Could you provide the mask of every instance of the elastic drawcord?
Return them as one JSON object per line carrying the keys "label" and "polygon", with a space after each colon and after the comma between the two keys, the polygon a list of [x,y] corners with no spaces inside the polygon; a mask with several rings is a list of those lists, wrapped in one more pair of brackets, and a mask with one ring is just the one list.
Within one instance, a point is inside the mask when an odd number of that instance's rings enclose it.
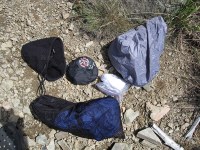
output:
{"label": "elastic drawcord", "polygon": [[37,79],[38,77],[39,85],[37,90],[37,94],[38,96],[45,95],[46,91],[45,84],[44,86],[45,79],[42,75],[38,74]]}
{"label": "elastic drawcord", "polygon": [[48,65],[47,64],[53,57],[54,53],[55,55],[55,51],[56,50],[52,49],[50,55],[47,60],[46,64],[45,64],[43,69],[41,73],[42,74],[38,74],[38,78],[37,76],[39,83],[39,85],[37,90],[37,94],[38,96],[45,95],[46,91],[45,85],[44,85],[46,73],[44,76],[42,75],[46,69]]}

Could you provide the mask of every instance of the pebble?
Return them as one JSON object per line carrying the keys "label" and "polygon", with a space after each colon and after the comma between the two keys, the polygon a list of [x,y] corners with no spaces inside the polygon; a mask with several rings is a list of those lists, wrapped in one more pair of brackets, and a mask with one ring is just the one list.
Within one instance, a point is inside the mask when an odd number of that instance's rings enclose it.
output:
{"label": "pebble", "polygon": [[22,109],[23,113],[31,115],[31,112],[28,106],[24,106],[23,111]]}
{"label": "pebble", "polygon": [[121,107],[122,112],[124,113],[126,109],[125,107]]}
{"label": "pebble", "polygon": [[60,140],[68,137],[68,133],[67,132],[59,131],[61,132],[57,132],[55,135],[55,138],[58,140]]}
{"label": "pebble", "polygon": [[47,150],[55,150],[55,144],[54,139],[52,139],[47,147]]}
{"label": "pebble", "polygon": [[173,123],[168,123],[168,128],[169,126],[172,130],[174,126]]}
{"label": "pebble", "polygon": [[190,122],[190,120],[186,118],[184,121],[188,123]]}
{"label": "pebble", "polygon": [[45,135],[39,134],[36,138],[36,143],[40,144],[41,145],[46,145],[47,141],[47,137]]}
{"label": "pebble", "polygon": [[27,19],[26,24],[28,25],[26,26],[31,26],[31,21]]}
{"label": "pebble", "polygon": [[67,5],[69,9],[72,9],[73,7],[73,3],[69,2],[67,2]]}
{"label": "pebble", "polygon": [[94,43],[95,42],[91,41],[87,43],[86,43],[85,47],[87,47],[87,48],[93,45]]}
{"label": "pebble", "polygon": [[11,48],[12,46],[12,40],[11,42],[10,40],[6,42],[1,44],[1,50],[7,50],[7,48]]}
{"label": "pebble", "polygon": [[139,115],[139,111],[134,112],[131,108],[127,110],[126,111],[124,115],[125,124],[129,124],[133,122]]}
{"label": "pebble", "polygon": [[138,137],[152,143],[156,145],[161,145],[161,141],[160,140],[157,136],[153,131],[151,128],[147,128],[143,130],[142,130],[137,133],[137,137]]}
{"label": "pebble", "polygon": [[144,140],[140,143],[143,145],[147,146],[149,148],[156,148],[158,146],[148,141]]}
{"label": "pebble", "polygon": [[147,110],[148,108],[151,112],[150,116],[152,120],[157,121],[158,121],[162,118],[165,116],[163,115],[165,115],[169,112],[170,108],[170,107],[166,105],[162,107],[155,106],[151,104],[148,102],[146,104]]}
{"label": "pebble", "polygon": [[68,30],[73,31],[74,27],[74,24],[72,22],[69,26]]}
{"label": "pebble", "polygon": [[162,99],[161,102],[162,105],[164,105],[168,102],[167,101],[166,99]]}
{"label": "pebble", "polygon": [[84,149],[85,150],[95,150],[95,145],[93,145],[91,146],[88,147],[87,145]]}
{"label": "pebble", "polygon": [[61,140],[62,141],[58,141],[58,143],[62,150],[71,150],[71,149],[67,144],[65,141]]}
{"label": "pebble", "polygon": [[3,80],[1,84],[2,89],[4,89],[6,91],[10,91],[14,84],[12,80]]}
{"label": "pebble", "polygon": [[32,89],[28,88],[24,91],[27,93],[29,93],[31,90]]}
{"label": "pebble", "polygon": [[138,138],[134,135],[132,135],[132,141],[136,143],[137,142],[139,142],[139,138]]}
{"label": "pebble", "polygon": [[152,91],[153,89],[152,85],[150,83],[148,84],[147,84],[144,86],[143,87],[144,90],[148,92]]}
{"label": "pebble", "polygon": [[80,142],[79,141],[75,141],[74,148],[75,149],[79,149],[77,150],[81,149],[80,150],[84,148],[84,145],[80,144]]}
{"label": "pebble", "polygon": [[179,100],[178,99],[177,97],[173,97],[173,101],[175,102]]}
{"label": "pebble", "polygon": [[185,130],[186,128],[190,126],[190,124],[188,123],[186,123],[181,126],[181,130]]}
{"label": "pebble", "polygon": [[172,128],[170,131],[169,129],[169,134],[173,133],[173,132]]}
{"label": "pebble", "polygon": [[126,143],[115,143],[111,150],[132,150],[132,145],[130,145]]}
{"label": "pebble", "polygon": [[49,134],[49,138],[54,138],[55,136],[54,135],[56,134],[56,130],[52,129],[50,133]]}
{"label": "pebble", "polygon": [[68,13],[64,11],[63,13],[62,11],[62,17],[64,20],[68,18],[69,17],[69,13]]}
{"label": "pebble", "polygon": [[4,101],[3,100],[2,106],[0,104],[0,107],[2,107],[7,111],[8,111],[13,108],[12,107],[12,106],[10,102]]}
{"label": "pebble", "polygon": [[27,136],[24,137],[24,138],[26,141],[29,147],[35,147],[36,143],[33,139],[31,139]]}
{"label": "pebble", "polygon": [[16,108],[19,106],[20,102],[20,100],[18,99],[13,99],[12,102],[13,106]]}

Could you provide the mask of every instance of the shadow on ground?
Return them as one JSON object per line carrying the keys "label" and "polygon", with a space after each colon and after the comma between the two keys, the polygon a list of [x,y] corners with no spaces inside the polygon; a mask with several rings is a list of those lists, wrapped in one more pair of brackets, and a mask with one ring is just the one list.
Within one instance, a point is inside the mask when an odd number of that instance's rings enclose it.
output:
{"label": "shadow on ground", "polygon": [[24,133],[23,131],[24,123],[23,119],[18,116],[15,115],[13,109],[6,108],[2,107],[0,107],[0,144],[0,149],[19,150],[26,150],[28,146],[26,145],[28,145],[25,138],[24,140]]}

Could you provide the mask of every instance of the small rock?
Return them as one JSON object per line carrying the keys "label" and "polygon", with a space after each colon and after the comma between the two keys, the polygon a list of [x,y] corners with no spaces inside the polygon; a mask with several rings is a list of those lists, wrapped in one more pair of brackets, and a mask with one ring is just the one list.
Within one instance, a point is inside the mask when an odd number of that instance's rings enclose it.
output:
{"label": "small rock", "polygon": [[7,50],[7,48],[11,48],[12,46],[12,40],[11,42],[10,40],[6,42],[1,44],[1,50]]}
{"label": "small rock", "polygon": [[14,99],[13,98],[12,103],[15,108],[19,106],[20,102],[20,100],[18,99]]}
{"label": "small rock", "polygon": [[73,3],[69,2],[67,2],[67,5],[69,9],[72,9],[73,7]]}
{"label": "small rock", "polygon": [[55,133],[56,135],[56,130],[52,129],[50,133],[49,134],[49,138],[54,138]]}
{"label": "small rock", "polygon": [[143,145],[147,146],[149,148],[156,148],[158,146],[148,141],[144,140],[140,143]]}
{"label": "small rock", "polygon": [[186,117],[185,122],[189,123],[191,121],[187,118]]}
{"label": "small rock", "polygon": [[80,150],[84,148],[84,144],[83,146],[79,141],[75,141],[74,148],[75,149],[79,150],[80,148]]}
{"label": "small rock", "polygon": [[28,146],[31,147],[35,147],[36,146],[36,142],[32,139],[31,139],[27,136],[25,136],[24,139],[25,139]]}
{"label": "small rock", "polygon": [[147,128],[138,132],[137,137],[138,137],[152,143],[157,145],[161,145],[161,141],[160,140],[157,136],[153,131],[151,128]]}
{"label": "small rock", "polygon": [[55,138],[58,140],[60,140],[68,137],[68,133],[66,132],[65,132],[59,131],[61,132],[57,132],[55,135]]}
{"label": "small rock", "polygon": [[125,143],[115,143],[111,150],[132,150],[132,145],[129,145]]}
{"label": "small rock", "polygon": [[138,142],[139,142],[139,138],[135,137],[135,135],[131,135],[133,136],[131,137],[134,143],[135,141],[135,143]]}
{"label": "small rock", "polygon": [[146,104],[147,110],[148,108],[151,112],[150,116],[152,120],[157,121],[159,121],[162,117],[168,113],[170,109],[169,106],[165,105],[162,107],[155,106],[151,104],[148,102]]}
{"label": "small rock", "polygon": [[23,111],[23,113],[31,115],[31,112],[28,106],[24,106]]}
{"label": "small rock", "polygon": [[26,26],[31,26],[31,21],[27,19],[26,24],[28,25]]}
{"label": "small rock", "polygon": [[7,111],[8,111],[13,108],[12,107],[12,106],[10,102],[5,101],[2,103],[2,107]]}
{"label": "small rock", "polygon": [[177,97],[173,97],[173,101],[175,102],[179,100],[178,99]]}
{"label": "small rock", "polygon": [[176,126],[175,131],[179,131],[180,129],[181,128],[177,127]]}
{"label": "small rock", "polygon": [[190,126],[190,124],[188,123],[186,123],[181,126],[181,130],[185,130],[186,128]]}
{"label": "small rock", "polygon": [[58,143],[62,150],[71,150],[71,149],[67,144],[65,141],[61,140],[62,141],[58,141]]}
{"label": "small rock", "polygon": [[121,107],[123,114],[125,112],[126,108],[125,107]]}
{"label": "small rock", "polygon": [[86,34],[84,34],[83,37],[84,39],[89,40],[89,36]]}
{"label": "small rock", "polygon": [[161,102],[162,105],[164,105],[168,102],[167,101],[166,99],[162,99]]}
{"label": "small rock", "polygon": [[14,85],[12,80],[3,80],[1,84],[1,87],[6,91],[10,91],[10,90],[13,86]]}
{"label": "small rock", "polygon": [[24,91],[27,93],[29,93],[31,90],[32,89],[28,88]]}
{"label": "small rock", "polygon": [[68,13],[64,11],[63,13],[62,11],[62,17],[64,20],[68,18],[69,17],[69,13]]}
{"label": "small rock", "polygon": [[169,129],[169,134],[173,133],[173,132],[172,128],[170,131]]}
{"label": "small rock", "polygon": [[144,90],[148,92],[152,91],[153,89],[152,85],[150,83],[148,84],[147,84],[144,86],[143,87]]}
{"label": "small rock", "polygon": [[173,123],[168,123],[168,128],[169,126],[172,130],[174,126]]}
{"label": "small rock", "polygon": [[95,42],[91,41],[87,43],[86,43],[85,47],[87,47],[87,48],[93,45],[94,43]]}
{"label": "small rock", "polygon": [[74,27],[74,24],[72,22],[69,26],[68,30],[73,31]]}
{"label": "small rock", "polygon": [[14,110],[14,115],[21,117],[19,118],[24,118],[24,116],[23,112],[22,112],[19,110]]}
{"label": "small rock", "polygon": [[80,53],[81,52],[79,48],[76,48],[75,52],[78,53]]}
{"label": "small rock", "polygon": [[126,124],[129,124],[133,122],[136,118],[137,117],[139,116],[139,111],[134,112],[131,108],[127,110],[126,111],[124,115],[124,119]]}
{"label": "small rock", "polygon": [[124,143],[115,143],[111,150],[132,150],[133,148],[134,147],[130,144]]}
{"label": "small rock", "polygon": [[46,145],[47,141],[47,137],[45,135],[39,134],[36,138],[36,143],[40,144],[41,145]]}
{"label": "small rock", "polygon": [[83,149],[86,150],[95,150],[95,145],[90,146],[88,148],[88,146]]}
{"label": "small rock", "polygon": [[55,150],[55,144],[54,139],[52,139],[47,147],[47,150]]}
{"label": "small rock", "polygon": [[97,67],[98,68],[99,68],[101,64],[97,61],[95,63]]}

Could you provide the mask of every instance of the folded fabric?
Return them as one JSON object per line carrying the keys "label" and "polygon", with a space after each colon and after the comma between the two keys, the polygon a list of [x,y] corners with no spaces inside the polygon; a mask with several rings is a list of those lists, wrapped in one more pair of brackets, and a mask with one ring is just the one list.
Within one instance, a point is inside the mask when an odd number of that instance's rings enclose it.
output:
{"label": "folded fabric", "polygon": [[61,39],[57,37],[49,37],[51,38],[47,38],[34,41],[28,43],[22,46],[21,54],[24,61],[34,70],[39,74],[43,76],[47,81],[54,81],[58,79],[64,75],[66,70],[66,64],[64,54],[64,50],[63,43]]}
{"label": "folded fabric", "polygon": [[167,31],[167,26],[163,18],[159,16],[151,19],[147,21],[145,25],[141,25],[136,29],[132,29],[121,35],[116,38],[111,44],[109,48],[108,55],[112,64],[115,68],[122,76],[124,80],[132,85],[139,86],[143,86],[151,81],[155,77],[158,72],[160,67],[159,62],[160,57],[164,49],[164,44],[165,38]]}
{"label": "folded fabric", "polygon": [[30,108],[34,116],[48,126],[52,128],[64,131],[69,132],[77,136],[91,139],[95,139],[99,141],[104,139],[113,137],[120,138],[124,138],[123,129],[121,119],[120,108],[119,104],[116,99],[110,97],[102,98],[91,100],[87,102],[74,103],[58,98],[46,95],[39,97],[31,103]]}

